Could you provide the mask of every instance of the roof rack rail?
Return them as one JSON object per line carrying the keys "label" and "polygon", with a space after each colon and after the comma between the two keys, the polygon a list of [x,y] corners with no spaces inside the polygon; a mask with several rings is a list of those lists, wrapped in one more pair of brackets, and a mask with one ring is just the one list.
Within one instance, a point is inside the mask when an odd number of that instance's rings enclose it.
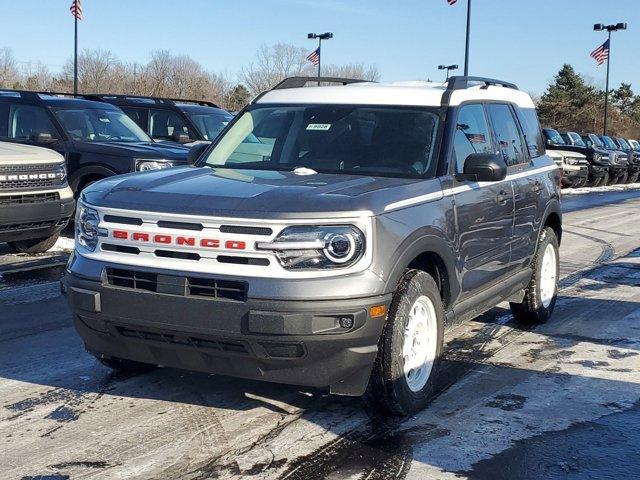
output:
{"label": "roof rack rail", "polygon": [[337,83],[342,85],[346,85],[356,83],[364,83],[369,82],[368,80],[351,78],[331,77],[315,77],[295,76],[286,78],[271,89],[273,90],[304,87],[308,83],[312,82],[319,83]]}
{"label": "roof rack rail", "polygon": [[30,91],[26,90],[21,90],[6,88],[0,88],[0,94],[5,93],[3,92],[10,93],[15,93],[20,94],[20,97],[23,98],[37,101],[41,101],[41,98],[39,96],[39,92]]}
{"label": "roof rack rail", "polygon": [[517,85],[504,81],[485,77],[467,76],[451,76],[447,83],[447,90],[457,90],[469,88],[471,83],[483,83],[485,88],[489,86],[498,86],[518,90]]}
{"label": "roof rack rail", "polygon": [[100,101],[106,101],[105,98],[122,99],[124,100],[129,99],[136,99],[152,101],[157,104],[168,104],[173,105],[176,103],[190,103],[204,106],[208,106],[216,108],[220,108],[218,105],[212,102],[204,100],[196,100],[176,98],[166,98],[142,95],[126,94],[85,94],[84,97],[92,99],[96,99]]}

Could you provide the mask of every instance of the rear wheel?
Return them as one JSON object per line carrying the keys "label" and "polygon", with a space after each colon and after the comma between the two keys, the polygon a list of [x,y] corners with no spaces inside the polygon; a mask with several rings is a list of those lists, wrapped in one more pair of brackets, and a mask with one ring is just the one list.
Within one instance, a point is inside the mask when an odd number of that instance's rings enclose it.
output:
{"label": "rear wheel", "polygon": [[557,291],[559,275],[559,249],[557,237],[553,229],[546,227],[541,234],[537,248],[537,251],[532,263],[533,274],[530,282],[525,291],[524,300],[520,303],[510,303],[511,310],[516,320],[522,323],[532,325],[544,323],[549,319],[554,309],[557,297]]}
{"label": "rear wheel", "polygon": [[16,252],[21,253],[32,254],[43,253],[52,248],[58,239],[60,234],[57,233],[48,237],[9,242],[10,247]]}
{"label": "rear wheel", "polygon": [[407,270],[394,295],[379,346],[379,351],[370,380],[366,395],[369,405],[386,414],[402,416],[418,412],[428,404],[435,392],[435,384],[443,342],[444,320],[444,310],[438,287],[432,277],[424,272],[416,270]]}

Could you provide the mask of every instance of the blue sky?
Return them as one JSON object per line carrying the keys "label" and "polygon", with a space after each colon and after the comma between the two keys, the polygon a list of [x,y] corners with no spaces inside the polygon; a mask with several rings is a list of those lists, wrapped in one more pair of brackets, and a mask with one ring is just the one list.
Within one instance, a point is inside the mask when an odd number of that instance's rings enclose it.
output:
{"label": "blue sky", "polygon": [[[124,61],[146,62],[152,50],[167,49],[177,54],[188,54],[209,69],[235,78],[242,65],[251,62],[259,45],[283,42],[314,48],[314,42],[306,39],[306,32],[332,31],[336,37],[323,45],[323,62],[334,63],[363,62],[376,64],[384,80],[426,79],[440,80],[444,75],[436,69],[439,63],[457,63],[463,65],[466,0],[460,0],[452,8],[443,0],[186,0],[82,0],[85,18],[80,25],[80,48],[102,48],[110,50]],[[473,15],[470,73],[514,81],[523,89],[540,94],[564,62],[568,62],[597,84],[604,84],[605,68],[596,66],[588,53],[606,38],[604,33],[591,31],[593,23],[628,21],[630,30],[613,34],[612,85],[630,81],[640,91],[640,65],[638,49],[640,42],[640,12],[638,0],[473,0]],[[72,53],[73,21],[68,9],[72,0],[0,0],[1,22],[0,47],[9,47],[21,62],[41,62],[58,71]]]}

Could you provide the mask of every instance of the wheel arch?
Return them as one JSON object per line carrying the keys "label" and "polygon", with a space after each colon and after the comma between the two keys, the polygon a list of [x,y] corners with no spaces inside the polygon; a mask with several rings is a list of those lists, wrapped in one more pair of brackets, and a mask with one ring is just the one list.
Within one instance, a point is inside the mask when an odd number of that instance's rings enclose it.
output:
{"label": "wheel arch", "polygon": [[548,205],[543,217],[543,221],[539,232],[539,237],[543,229],[549,227],[553,229],[555,233],[558,240],[558,244],[561,245],[562,233],[562,213],[561,208],[559,202],[555,201]]}
{"label": "wheel arch", "polygon": [[460,291],[453,248],[444,238],[433,235],[423,235],[418,232],[404,243],[401,252],[392,269],[386,284],[386,291],[394,291],[407,268],[421,270],[431,275],[438,285],[445,309],[449,308],[458,296]]}
{"label": "wheel arch", "polygon": [[116,172],[106,167],[95,165],[83,167],[75,171],[69,178],[69,185],[78,197],[79,193],[79,186],[84,185],[89,179],[100,179],[116,175]]}

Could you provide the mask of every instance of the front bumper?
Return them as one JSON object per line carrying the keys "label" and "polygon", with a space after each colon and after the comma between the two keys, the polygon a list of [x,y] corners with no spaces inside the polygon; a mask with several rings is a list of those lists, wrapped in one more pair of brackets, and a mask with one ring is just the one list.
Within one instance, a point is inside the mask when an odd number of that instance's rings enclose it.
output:
{"label": "front bumper", "polygon": [[563,186],[569,186],[569,187],[582,182],[587,179],[589,171],[587,165],[568,165],[564,164],[562,167],[562,182]]}
{"label": "front bumper", "polygon": [[16,192],[15,194],[0,196],[0,242],[14,241],[47,237],[63,229],[67,224],[74,211],[75,203],[73,197],[59,198],[45,196],[50,194],[37,194]]}
{"label": "front bumper", "polygon": [[[74,323],[89,352],[100,357],[116,357],[147,363],[265,381],[314,387],[329,387],[332,393],[348,395],[362,395],[366,389],[385,318],[370,318],[370,306],[390,304],[391,295],[341,300],[261,300],[249,298],[245,301],[149,291],[113,285],[104,271],[101,280],[87,279],[68,271],[62,281],[62,288],[74,313]],[[162,276],[164,284],[172,288],[185,277]]]}
{"label": "front bumper", "polygon": [[605,176],[609,171],[609,167],[606,165],[598,165],[590,162],[589,167],[589,180],[597,179]]}

